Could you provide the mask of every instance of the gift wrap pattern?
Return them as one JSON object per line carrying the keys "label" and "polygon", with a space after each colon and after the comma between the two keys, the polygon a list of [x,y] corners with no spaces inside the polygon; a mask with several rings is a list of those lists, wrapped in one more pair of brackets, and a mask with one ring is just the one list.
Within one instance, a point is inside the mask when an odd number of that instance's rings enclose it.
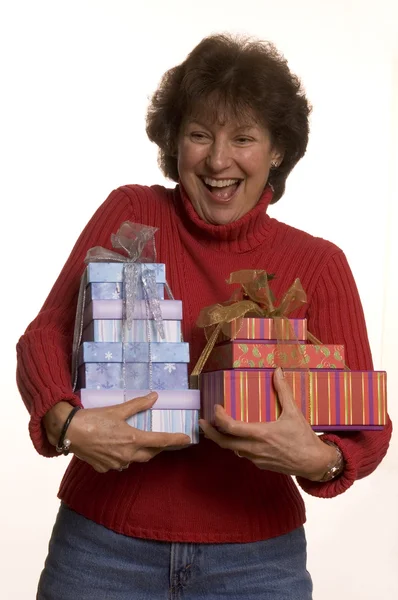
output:
{"label": "gift wrap pattern", "polygon": [[169,342],[181,342],[181,321],[176,320],[170,321],[171,320],[163,321],[163,327],[166,338],[162,338],[155,321],[133,320],[130,330],[122,320],[110,319],[92,320],[83,331],[83,341],[106,342],[123,342],[146,342],[148,338],[148,328],[151,341],[160,343]]}
{"label": "gift wrap pattern", "polygon": [[[100,319],[123,319],[123,300],[92,300],[86,307],[84,311],[84,327],[93,320]],[[182,302],[177,300],[159,300],[159,304],[161,315],[164,320],[182,320]],[[134,302],[133,315],[132,319],[140,319],[147,320],[149,317],[147,303],[143,300],[137,300]]]}
{"label": "gift wrap pattern", "polygon": [[[88,389],[82,389],[77,392],[84,408],[108,407],[123,403],[127,400],[145,396],[150,392],[149,388],[145,388],[136,390],[126,389],[126,393],[121,389],[104,389],[100,390]],[[153,405],[153,409],[160,410],[166,409],[168,410],[175,409],[200,410],[200,394],[199,390],[158,390],[158,398]]]}
{"label": "gift wrap pattern", "polygon": [[[200,391],[188,389],[189,344],[181,342],[182,302],[164,299],[166,281],[164,264],[147,263],[139,264],[138,284],[135,293],[131,326],[124,320],[124,263],[93,262],[88,264],[85,273],[86,290],[85,295],[82,342],[79,350],[78,391],[84,408],[104,407],[118,404],[132,398],[146,395],[152,389],[158,392],[158,399],[151,409],[140,413],[127,420],[129,424],[142,430],[173,433],[185,433],[190,436],[192,443],[199,443],[199,427]],[[155,272],[157,293],[165,337],[161,337],[159,330],[145,296],[141,277],[146,269]]]}
{"label": "gift wrap pattern", "polygon": [[[88,303],[94,300],[120,300],[124,298],[123,294],[124,284],[120,282],[98,282],[96,283],[90,283],[86,289],[86,302]],[[157,284],[157,292],[159,300],[164,299],[164,284]],[[140,285],[136,291],[135,300],[141,300],[145,298],[143,289]]]}
{"label": "gift wrap pattern", "polygon": [[149,431],[171,433],[184,433],[190,436],[192,443],[199,443],[199,411],[186,409],[182,410],[175,409],[171,410],[166,409],[162,410],[151,409],[137,414],[127,419],[127,423],[134,427],[145,431]]}
{"label": "gift wrap pattern", "polygon": [[[106,282],[123,282],[124,268],[123,262],[92,262],[87,265],[86,270],[87,283]],[[160,263],[135,263],[140,265],[141,272],[147,270],[155,272],[156,282],[157,283],[165,284],[166,280],[165,275],[165,265]]]}
{"label": "gift wrap pattern", "polygon": [[[386,373],[379,371],[304,370],[302,371],[285,371],[285,378],[292,389],[295,400],[314,430],[320,431],[335,430],[374,430],[381,429],[386,423],[387,418],[386,395]],[[229,415],[235,419],[247,422],[267,422],[274,421],[280,416],[280,407],[272,382],[273,370],[227,370],[205,373],[200,376],[200,384],[203,418],[213,421],[214,404],[221,404]]]}
{"label": "gift wrap pattern", "polygon": [[[278,319],[266,318],[254,318],[248,317],[229,323],[223,324],[223,331],[219,337],[219,341],[229,341],[230,339],[249,340],[273,340],[280,339],[298,341],[303,341],[307,340],[307,319]],[[279,322],[277,328],[275,326],[275,321]]]}
{"label": "gift wrap pattern", "polygon": [[[148,389],[150,385],[150,371],[148,363],[126,363],[124,369],[122,364],[118,362],[102,363],[90,362],[86,362],[79,367],[79,387],[91,389],[123,389],[124,385],[131,390]],[[154,391],[161,390],[171,389],[175,390],[188,389],[188,365],[185,363],[152,363],[152,387]],[[123,378],[123,369],[126,376]]]}
{"label": "gift wrap pattern", "polygon": [[344,347],[340,345],[321,345],[290,343],[282,342],[276,343],[245,341],[246,342],[236,340],[214,347],[203,370],[210,371],[237,368],[273,368],[278,367],[287,368],[344,369],[345,365]]}
{"label": "gift wrap pattern", "polygon": [[151,357],[152,363],[163,362],[168,362],[189,363],[189,344],[184,342],[173,343],[165,342],[156,342],[152,343],[142,342],[131,342],[123,344],[119,342],[83,342],[80,347],[79,360],[79,365],[83,363],[97,362],[130,363],[138,362],[142,363],[144,362],[148,363]]}

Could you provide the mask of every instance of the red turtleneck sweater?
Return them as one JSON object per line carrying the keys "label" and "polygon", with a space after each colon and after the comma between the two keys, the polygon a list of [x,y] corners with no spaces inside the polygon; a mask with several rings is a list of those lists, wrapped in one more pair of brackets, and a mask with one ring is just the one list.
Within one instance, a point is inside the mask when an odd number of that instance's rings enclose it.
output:
{"label": "red turtleneck sweater", "polygon": [[[89,248],[99,245],[110,248],[110,237],[125,219],[157,227],[156,242],[159,262],[166,263],[167,276],[175,297],[183,301],[183,338],[190,343],[192,364],[196,362],[204,343],[203,332],[195,329],[195,322],[202,307],[228,299],[231,292],[226,282],[230,272],[242,269],[264,269],[277,275],[271,287],[278,298],[296,277],[300,278],[308,297],[308,305],[291,316],[307,317],[310,331],[325,343],[343,343],[346,348],[347,363],[351,369],[373,369],[361,302],[351,273],[343,252],[332,244],[281,223],[265,214],[271,194],[266,191],[256,207],[237,222],[226,225],[210,225],[200,219],[182,189],[169,190],[162,187],[125,186],[114,191],[97,211],[82,233],[42,309],[18,343],[18,363],[17,380],[22,397],[31,415],[30,434],[36,449],[45,456],[56,456],[55,450],[48,442],[41,421],[44,414],[59,401],[80,402],[72,391],[70,379],[70,361],[74,318],[80,277],[84,268],[83,260]],[[74,510],[104,526],[127,535],[158,540],[189,542],[248,542],[281,535],[301,525],[305,519],[304,503],[292,477],[260,470],[249,461],[240,460],[233,452],[221,449],[209,440],[202,439],[199,445],[177,452],[164,452],[145,464],[132,464],[127,471],[99,474],[84,462],[73,457],[61,484],[59,497]],[[322,484],[299,479],[299,484],[306,492],[319,497],[333,497],[345,491],[354,481],[371,473],[386,453],[391,433],[391,422],[383,431],[333,434],[325,436],[339,445],[347,462],[344,474],[334,481]]]}

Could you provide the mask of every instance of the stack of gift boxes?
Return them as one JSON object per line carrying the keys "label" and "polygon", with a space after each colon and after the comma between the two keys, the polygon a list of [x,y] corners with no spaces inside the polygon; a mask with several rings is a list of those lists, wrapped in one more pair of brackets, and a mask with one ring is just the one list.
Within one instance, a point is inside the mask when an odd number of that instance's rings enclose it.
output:
{"label": "stack of gift boxes", "polygon": [[139,277],[134,294],[132,321],[128,324],[125,318],[124,280],[125,272],[123,262],[92,262],[87,265],[85,276],[86,287],[84,304],[82,337],[78,357],[78,376],[77,385],[83,406],[87,408],[111,406],[136,397],[145,395],[152,390],[158,392],[158,399],[152,409],[139,413],[128,420],[129,424],[142,430],[164,432],[182,432],[190,436],[193,444],[198,442],[198,423],[200,403],[199,392],[188,388],[189,345],[181,341],[182,301],[164,299],[165,281],[165,264],[145,263],[137,266],[155,273],[158,304],[161,313],[164,336],[155,319],[148,318],[148,302],[145,298],[143,282]]}
{"label": "stack of gift boxes", "polygon": [[386,399],[386,373],[374,371],[350,371],[345,364],[344,346],[338,345],[308,344],[306,319],[279,319],[277,335],[275,321],[270,318],[244,318],[225,325],[219,341],[210,354],[199,380],[202,398],[203,418],[213,421],[215,404],[221,404],[229,415],[238,420],[246,422],[267,422],[276,420],[280,414],[280,407],[272,380],[275,367],[279,366],[284,369],[285,378],[292,388],[295,401],[315,431],[342,430],[377,430],[384,426],[387,418]]}

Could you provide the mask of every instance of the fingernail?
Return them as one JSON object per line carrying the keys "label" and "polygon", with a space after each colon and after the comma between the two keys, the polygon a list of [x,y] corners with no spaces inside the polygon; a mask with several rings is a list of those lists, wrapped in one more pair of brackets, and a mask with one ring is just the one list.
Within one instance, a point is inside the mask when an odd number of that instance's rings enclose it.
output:
{"label": "fingernail", "polygon": [[284,373],[281,367],[278,367],[276,370],[276,374],[279,379],[284,379]]}
{"label": "fingernail", "polygon": [[152,401],[153,400],[157,399],[157,393],[155,392],[150,392],[147,396],[148,400]]}

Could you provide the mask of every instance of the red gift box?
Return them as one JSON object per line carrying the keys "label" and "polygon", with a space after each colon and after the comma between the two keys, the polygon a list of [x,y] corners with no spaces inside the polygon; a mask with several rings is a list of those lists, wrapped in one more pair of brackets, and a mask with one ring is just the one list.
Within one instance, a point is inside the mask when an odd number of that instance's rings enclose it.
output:
{"label": "red gift box", "polygon": [[[320,370],[285,371],[285,377],[292,390],[296,402],[315,431],[340,430],[380,430],[387,422],[386,381],[386,373],[379,371],[358,371]],[[247,370],[230,370],[202,373],[199,378],[201,394],[202,414],[204,419],[212,421],[214,414],[214,404],[221,404],[229,415],[238,420],[248,422],[266,422],[275,421],[280,415],[280,405],[272,382],[273,370],[249,369]]]}

